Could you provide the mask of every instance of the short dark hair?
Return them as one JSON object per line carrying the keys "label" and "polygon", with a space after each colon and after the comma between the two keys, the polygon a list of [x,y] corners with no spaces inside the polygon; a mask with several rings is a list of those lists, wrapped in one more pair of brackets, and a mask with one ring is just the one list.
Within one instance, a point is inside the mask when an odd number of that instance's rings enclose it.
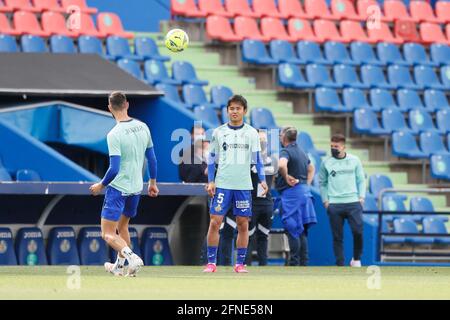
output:
{"label": "short dark hair", "polygon": [[331,138],[331,142],[340,143],[341,143],[341,142],[345,144],[346,140],[345,136],[342,134],[334,134]]}
{"label": "short dark hair", "polygon": [[109,103],[114,110],[119,111],[125,108],[125,104],[127,101],[126,95],[123,93],[119,91],[114,91],[116,92],[112,92],[109,96]]}
{"label": "short dark hair", "polygon": [[247,110],[247,100],[241,95],[233,95],[233,96],[229,98],[227,105],[227,109],[228,111],[228,107],[233,103],[240,104],[242,107],[243,105],[244,110]]}
{"label": "short dark hair", "polygon": [[298,132],[296,128],[291,126],[287,126],[282,129],[282,132],[281,132],[288,141],[289,142],[293,142],[297,140],[297,138]]}

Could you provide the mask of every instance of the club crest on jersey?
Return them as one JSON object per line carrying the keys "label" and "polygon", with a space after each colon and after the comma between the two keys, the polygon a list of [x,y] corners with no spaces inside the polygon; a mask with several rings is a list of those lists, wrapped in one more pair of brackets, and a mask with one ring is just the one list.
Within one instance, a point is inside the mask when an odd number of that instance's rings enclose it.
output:
{"label": "club crest on jersey", "polygon": [[222,208],[220,204],[219,204],[215,207],[215,211],[217,212],[221,212],[222,210]]}

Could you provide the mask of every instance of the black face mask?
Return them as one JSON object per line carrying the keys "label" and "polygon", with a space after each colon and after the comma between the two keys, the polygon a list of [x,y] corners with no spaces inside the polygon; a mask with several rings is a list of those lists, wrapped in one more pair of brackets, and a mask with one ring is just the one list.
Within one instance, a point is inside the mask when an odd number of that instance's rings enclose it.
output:
{"label": "black face mask", "polygon": [[335,148],[331,148],[331,154],[334,158],[338,158],[340,153],[338,149]]}

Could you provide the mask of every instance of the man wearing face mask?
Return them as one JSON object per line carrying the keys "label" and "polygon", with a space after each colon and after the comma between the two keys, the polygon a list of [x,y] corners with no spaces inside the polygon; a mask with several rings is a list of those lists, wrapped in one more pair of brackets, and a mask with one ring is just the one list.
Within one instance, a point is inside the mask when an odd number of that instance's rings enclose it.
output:
{"label": "man wearing face mask", "polygon": [[321,195],[324,205],[327,210],[333,235],[333,247],[337,266],[344,266],[343,231],[344,220],[347,219],[351,229],[353,237],[353,257],[350,263],[351,267],[361,267],[361,258],[363,246],[363,229],[362,214],[366,188],[364,172],[361,162],[359,158],[346,152],[345,144],[346,138],[340,134],[334,134],[331,139],[331,152],[332,156],[323,161],[319,173],[319,182]]}

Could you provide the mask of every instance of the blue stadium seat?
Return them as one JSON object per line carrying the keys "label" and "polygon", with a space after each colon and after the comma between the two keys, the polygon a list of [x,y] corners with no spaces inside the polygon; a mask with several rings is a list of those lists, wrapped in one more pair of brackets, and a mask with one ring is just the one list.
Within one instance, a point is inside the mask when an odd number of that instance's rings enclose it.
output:
{"label": "blue stadium seat", "polygon": [[209,102],[205,93],[202,86],[197,85],[187,84],[188,85],[184,85],[182,90],[183,94],[183,98],[186,104],[187,105],[192,108],[196,106],[200,106],[201,105],[210,108],[216,109],[220,109],[220,106]]}
{"label": "blue stadium seat", "polygon": [[[423,197],[412,197],[410,200],[410,211],[417,212],[424,212],[431,213],[435,212],[435,210],[433,204],[430,199]],[[448,217],[444,215],[440,215],[436,214],[437,215],[432,218],[437,219],[443,222],[447,222],[448,221]],[[424,216],[424,218],[429,217],[431,216]]]}
{"label": "blue stadium seat", "polygon": [[[394,219],[393,226],[394,224],[394,232],[397,233],[414,233],[419,234],[418,227],[417,229],[417,225],[413,220],[406,218],[400,218],[398,219]],[[417,244],[432,244],[435,240],[431,237],[422,237],[406,236],[405,238],[405,242],[407,242]]]}
{"label": "blue stadium seat", "polygon": [[380,126],[377,116],[375,112],[367,108],[355,109],[354,114],[353,127],[355,131],[360,134],[375,135],[386,135],[390,134],[390,131],[386,130]]}
{"label": "blue stadium seat", "polygon": [[431,176],[436,179],[449,180],[450,182],[450,156],[446,155],[433,155],[430,159],[430,168]]}
{"label": "blue stadium seat", "polygon": [[450,133],[450,109],[443,109],[445,110],[440,110],[436,112],[436,121],[437,127],[440,133],[444,134],[446,133]]}
{"label": "blue stadium seat", "polygon": [[135,61],[128,59],[118,59],[117,62],[118,67],[127,72],[136,78],[144,82],[146,82],[139,64],[137,61]]}
{"label": "blue stadium seat", "polygon": [[344,64],[354,66],[360,65],[358,64],[360,63],[353,61],[346,48],[344,44],[340,42],[330,41],[325,43],[324,48],[326,59],[336,64]]}
{"label": "blue stadium seat", "polygon": [[389,109],[382,110],[381,114],[382,118],[382,124],[383,128],[392,132],[397,131],[404,131],[409,132],[413,134],[415,134],[415,132],[410,129],[407,125],[406,121],[403,115],[399,110],[393,108]]}
{"label": "blue stadium seat", "polygon": [[17,260],[16,255],[14,250],[12,233],[10,229],[8,228],[0,228],[0,266],[3,265],[17,265]]}
{"label": "blue stadium seat", "polygon": [[430,47],[430,54],[433,62],[434,62],[441,65],[446,65],[450,64],[450,46],[449,46],[445,44],[436,43],[432,43]]}
{"label": "blue stadium seat", "polygon": [[168,236],[167,232],[164,228],[150,227],[144,230],[141,240],[141,250],[143,259],[145,265],[173,265],[171,252],[168,240]]}
{"label": "blue stadium seat", "polygon": [[361,65],[366,64],[376,66],[383,66],[387,64],[383,62],[378,59],[375,54],[371,45],[367,43],[363,42],[353,42],[350,44],[350,48],[353,61]]}
{"label": "blue stadium seat", "polygon": [[47,254],[49,261],[50,265],[79,265],[80,263],[77,246],[76,239],[76,235],[74,229],[71,227],[54,227],[50,232],[48,238],[47,250]]}
{"label": "blue stadium seat", "polygon": [[217,113],[213,108],[202,106],[196,106],[198,107],[194,107],[193,111],[195,116],[198,120],[207,122],[213,126],[213,127],[217,127],[221,125],[221,123],[219,120]]}
{"label": "blue stadium seat", "polygon": [[278,61],[270,57],[268,53],[264,43],[258,40],[247,40],[242,41],[242,61],[248,63],[263,65],[270,65],[277,64]]}
{"label": "blue stadium seat", "polygon": [[318,112],[324,111],[325,112],[351,112],[352,110],[341,103],[340,99],[335,89],[320,87],[315,90],[315,111]]}
{"label": "blue stadium seat", "polygon": [[330,65],[332,64],[332,62],[327,60],[323,55],[323,54],[318,43],[309,41],[299,41],[297,44],[297,51],[299,58],[307,63]]}
{"label": "blue stadium seat", "polygon": [[363,210],[367,212],[371,212],[374,213],[374,212],[379,210],[376,197],[370,193],[366,193],[366,196],[364,202]]}
{"label": "blue stadium seat", "polygon": [[12,181],[12,178],[9,172],[4,168],[0,166],[0,181]]}
{"label": "blue stadium seat", "polygon": [[395,44],[384,42],[377,44],[377,53],[379,60],[385,64],[393,64],[401,66],[409,66],[412,64],[403,58],[399,49]]}
{"label": "blue stadium seat", "polygon": [[28,35],[23,35],[21,38],[21,47],[23,52],[32,53],[47,53],[48,49],[44,40],[44,39],[38,36]]}
{"label": "blue stadium seat", "polygon": [[401,110],[400,108],[395,101],[391,93],[387,90],[383,89],[377,89],[379,88],[375,89],[371,89],[370,92],[370,99],[372,106],[378,110],[381,110],[388,109],[392,108],[396,110],[406,111],[408,110]]}
{"label": "blue stadium seat", "polygon": [[392,136],[392,152],[394,156],[415,159],[427,158],[426,154],[420,150],[414,137],[411,133],[403,131],[395,131]]}
{"label": "blue stadium seat", "polygon": [[175,85],[180,85],[183,83],[179,80],[176,80],[169,77],[166,67],[162,61],[149,59],[145,61],[144,66],[144,72],[147,82],[153,85],[157,83],[161,83]]}
{"label": "blue stadium seat", "polygon": [[0,34],[0,52],[10,52],[14,53],[15,52],[19,52],[19,47],[18,49],[17,43],[15,37],[9,36],[11,35]]}
{"label": "blue stadium seat", "polygon": [[391,194],[383,194],[382,201],[382,211],[391,212],[406,212],[407,210],[404,202],[407,198],[403,195],[399,195],[390,193]]}
{"label": "blue stadium seat", "polygon": [[[141,252],[139,243],[139,239],[137,230],[133,227],[129,227],[129,233],[131,242],[130,245],[130,249],[136,254],[141,257]],[[117,251],[116,251],[111,248],[111,257],[110,255],[111,261],[116,261],[117,257]]]}
{"label": "blue stadium seat", "polygon": [[106,40],[106,46],[108,55],[116,59],[142,60],[142,58],[132,53],[131,50],[128,40],[128,39],[122,37],[116,36],[109,36]]}
{"label": "blue stadium seat", "polygon": [[288,88],[301,89],[306,89],[316,87],[314,85],[306,81],[300,69],[297,65],[286,63],[282,63],[278,65],[278,81],[280,86]]}
{"label": "blue stadium seat", "polygon": [[392,65],[388,67],[388,78],[390,83],[394,85],[398,88],[403,88],[415,90],[419,90],[423,89],[423,86],[418,84],[413,81],[410,73],[408,67],[401,66],[397,65]]}
{"label": "blue stadium seat", "polygon": [[377,199],[378,199],[380,195],[380,191],[383,189],[389,188],[393,188],[393,184],[392,181],[388,176],[380,174],[374,174],[369,177],[369,190],[372,195]]}
{"label": "blue stadium seat", "polygon": [[15,246],[17,259],[19,265],[48,265],[46,256],[42,231],[38,228],[32,227],[28,227],[26,228],[22,228],[17,232],[16,237]]}
{"label": "blue stadium seat", "polygon": [[188,108],[188,107],[181,99],[179,95],[178,90],[176,86],[167,84],[160,83],[155,86],[158,90],[165,92],[164,93],[164,97],[173,102],[180,105],[182,107]]}
{"label": "blue stadium seat", "polygon": [[321,157],[318,153],[313,150],[309,150],[311,151],[306,152],[310,160],[312,165],[316,168],[315,173],[316,171],[314,179],[315,180],[317,181],[319,169],[321,166],[322,161]]}
{"label": "blue stadium seat", "polygon": [[446,94],[442,91],[431,89],[429,89],[424,92],[424,98],[426,109],[430,111],[431,112],[440,111],[438,110],[445,109],[450,110],[450,105],[447,99]]}
{"label": "blue stadium seat", "polygon": [[272,40],[269,45],[270,53],[271,57],[280,63],[283,62],[283,63],[300,64],[304,64],[305,62],[297,57],[292,44],[285,40]]}
{"label": "blue stadium seat", "polygon": [[447,150],[442,140],[442,137],[436,132],[422,132],[419,137],[420,145],[421,150],[430,157],[433,154],[448,154],[450,155],[449,151]]}
{"label": "blue stadium seat", "polygon": [[367,100],[367,99],[363,91],[359,89],[351,88],[345,88],[343,91],[343,101],[345,106],[353,110],[360,108],[369,108],[373,111],[378,111],[380,110],[376,108],[371,106]]}
{"label": "blue stadium seat", "polygon": [[102,43],[99,39],[93,36],[89,36],[83,35],[78,38],[78,44],[79,52],[83,54],[97,54],[101,56],[102,58],[110,60],[115,60],[115,58],[105,53],[103,48]]}
{"label": "blue stadium seat", "polygon": [[[438,218],[434,217],[425,217],[422,222],[423,226],[423,233],[428,234],[448,234],[448,232],[446,227],[443,221]],[[450,244],[450,237],[434,237],[434,242],[437,244],[446,244],[446,245]]]}
{"label": "blue stadium seat", "polygon": [[155,42],[153,39],[146,37],[136,37],[134,41],[135,54],[143,59],[149,59],[161,61],[169,61],[171,57],[161,55]]}
{"label": "blue stadium seat", "polygon": [[425,49],[422,45],[415,43],[406,43],[403,47],[403,51],[406,62],[407,61],[411,64],[418,65],[422,65],[426,66],[437,67],[439,64],[435,62],[430,60],[427,55]]}
{"label": "blue stadium seat", "polygon": [[100,227],[84,227],[80,229],[78,237],[78,245],[80,261],[82,265],[102,265],[109,260],[107,243],[102,239]]}
{"label": "blue stadium seat", "polygon": [[313,84],[318,87],[323,87],[334,88],[338,89],[342,88],[342,85],[334,82],[331,78],[330,74],[326,67],[322,65],[316,64],[308,64],[306,67],[306,72],[307,78],[309,83]]}
{"label": "blue stadium seat", "polygon": [[257,129],[278,129],[278,126],[276,124],[274,117],[272,113],[269,109],[263,108],[253,108],[250,113],[250,119],[251,125]]}
{"label": "blue stadium seat", "polygon": [[438,131],[434,126],[432,118],[430,114],[424,110],[416,109],[409,111],[409,125],[412,130],[418,133],[425,131],[430,132],[434,132],[438,133]]}
{"label": "blue stadium seat", "polygon": [[183,84],[206,85],[205,86],[209,84],[209,82],[207,81],[198,79],[197,76],[196,72],[192,64],[186,61],[175,61],[172,65],[172,78],[182,81]]}
{"label": "blue stadium seat", "polygon": [[210,92],[211,98],[211,102],[222,107],[226,107],[228,103],[228,101],[233,95],[233,91],[228,87],[218,85],[220,86],[212,86]]}
{"label": "blue stadium seat", "polygon": [[361,82],[358,76],[354,67],[342,64],[338,65],[336,65],[333,67],[335,82],[339,84],[343,87],[350,87],[362,89],[368,89],[371,87],[370,86],[366,84]]}
{"label": "blue stadium seat", "polygon": [[16,180],[19,181],[41,181],[40,175],[35,171],[30,169],[21,169],[16,172]]}
{"label": "blue stadium seat", "polygon": [[440,68],[440,70],[441,82],[447,87],[445,88],[450,88],[450,66],[444,66]]}
{"label": "blue stadium seat", "polygon": [[381,67],[377,66],[369,65],[362,65],[361,68],[361,78],[364,84],[372,88],[376,88],[387,89],[391,90],[396,89],[396,86],[388,83]]}
{"label": "blue stadium seat", "polygon": [[424,105],[422,101],[417,92],[417,91],[406,89],[401,89],[397,91],[397,100],[401,110],[408,110],[408,111],[416,109],[422,110],[426,110]]}
{"label": "blue stadium seat", "polygon": [[[396,236],[383,236],[382,239],[384,244],[400,244],[405,242],[405,238],[404,237]],[[393,233],[389,228],[388,223],[388,219],[383,219],[382,222],[382,232],[385,233]]]}
{"label": "blue stadium seat", "polygon": [[416,83],[426,89],[430,89],[443,90],[450,89],[450,86],[446,86],[441,83],[438,78],[436,74],[431,67],[421,66],[416,66],[414,69],[414,75]]}
{"label": "blue stadium seat", "polygon": [[74,44],[72,39],[66,36],[60,35],[53,35],[50,39],[50,44],[51,52],[53,53],[57,53],[76,54],[77,50]]}
{"label": "blue stadium seat", "polygon": [[321,156],[325,156],[326,152],[325,151],[316,149],[311,137],[307,132],[301,131],[300,131],[297,138],[298,144],[302,147],[305,152],[315,151],[316,152]]}

